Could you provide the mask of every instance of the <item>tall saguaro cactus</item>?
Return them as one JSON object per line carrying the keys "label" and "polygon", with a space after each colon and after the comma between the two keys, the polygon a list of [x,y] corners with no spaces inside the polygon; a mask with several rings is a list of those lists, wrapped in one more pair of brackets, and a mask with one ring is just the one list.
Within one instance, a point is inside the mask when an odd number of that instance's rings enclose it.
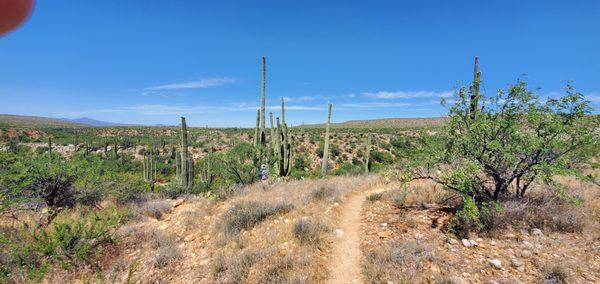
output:
{"label": "tall saguaro cactus", "polygon": [[276,134],[273,125],[273,118],[272,113],[270,113],[271,131],[271,145],[273,148],[273,155],[275,158],[275,167],[278,171],[278,176],[287,176],[290,174],[293,155],[293,137],[290,136],[285,119],[285,101],[284,97],[281,98],[282,106],[282,118],[281,123],[278,117],[276,120],[277,122],[277,129]]}
{"label": "tall saguaro cactus", "polygon": [[48,152],[51,157],[52,151],[52,140],[50,136],[48,138]]}
{"label": "tall saguaro cactus", "polygon": [[155,187],[157,172],[155,163],[154,158],[154,149],[148,149],[150,150],[144,153],[143,164],[144,177],[144,181],[148,182],[151,191],[154,191]]}
{"label": "tall saguaro cactus", "polygon": [[193,187],[194,177],[193,161],[189,154],[188,145],[188,132],[185,117],[181,117],[181,156],[177,164],[179,168],[179,172],[178,179],[181,186],[188,189]]}
{"label": "tall saguaro cactus", "polygon": [[330,124],[332,109],[332,104],[328,104],[328,112],[326,124],[326,128],[324,145],[323,154],[322,168],[321,170],[323,175],[327,173],[329,164],[329,148],[330,128]]}
{"label": "tall saguaro cactus", "polygon": [[259,140],[259,144],[264,146],[266,143],[266,134],[265,130],[266,124],[265,114],[266,110],[266,57],[263,56],[262,59],[261,85],[261,97],[260,120],[260,127]]}
{"label": "tall saguaro cactus", "polygon": [[473,121],[476,118],[478,105],[480,87],[481,77],[481,73],[479,70],[479,58],[480,57],[476,56],[474,62],[473,85],[472,85],[470,101],[470,117]]}
{"label": "tall saguaro cactus", "polygon": [[372,145],[371,142],[371,136],[369,133],[367,136],[367,141],[365,155],[365,172],[367,175],[370,171],[371,166],[370,159],[370,154]]}

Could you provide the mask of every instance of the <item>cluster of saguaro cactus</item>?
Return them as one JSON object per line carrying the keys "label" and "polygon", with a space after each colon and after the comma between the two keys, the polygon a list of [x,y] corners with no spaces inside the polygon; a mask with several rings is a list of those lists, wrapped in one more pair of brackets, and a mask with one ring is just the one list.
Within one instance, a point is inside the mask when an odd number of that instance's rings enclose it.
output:
{"label": "cluster of saguaro cactus", "polygon": [[476,118],[478,105],[480,85],[481,79],[481,73],[479,70],[479,57],[476,56],[474,62],[474,73],[473,84],[471,88],[470,107],[469,111],[470,119],[474,120]]}
{"label": "cluster of saguaro cactus", "polygon": [[188,189],[193,187],[194,183],[194,165],[193,160],[189,154],[188,147],[188,134],[186,122],[185,117],[181,117],[181,151],[180,155],[176,155],[176,172],[179,185],[183,187]]}
{"label": "cluster of saguaro cactus", "polygon": [[148,182],[151,191],[154,191],[157,178],[155,177],[157,176],[156,163],[154,159],[154,149],[149,149],[148,151],[144,152],[143,165],[143,167],[144,181]]}
{"label": "cluster of saguaro cactus", "polygon": [[293,137],[289,133],[286,121],[285,120],[285,101],[283,96],[281,99],[281,123],[278,116],[277,120],[276,129],[273,124],[273,116],[270,112],[271,136],[271,144],[274,160],[274,164],[279,176],[286,176],[290,175],[293,156]]}
{"label": "cluster of saguaro cactus", "polygon": [[328,113],[326,123],[325,141],[324,142],[323,154],[322,169],[321,168],[322,174],[326,174],[328,170],[329,164],[329,148],[330,128],[330,123],[332,108],[332,104],[328,104]]}

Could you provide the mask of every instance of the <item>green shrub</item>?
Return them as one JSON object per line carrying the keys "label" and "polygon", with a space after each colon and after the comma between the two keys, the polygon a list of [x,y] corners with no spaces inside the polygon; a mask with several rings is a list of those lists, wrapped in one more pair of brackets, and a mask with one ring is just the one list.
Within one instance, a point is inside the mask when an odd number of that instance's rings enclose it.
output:
{"label": "green shrub", "polygon": [[36,224],[17,230],[0,233],[0,268],[0,280],[9,278],[13,275],[26,274],[31,281],[40,281],[48,269],[55,265],[69,269],[83,265],[90,265],[99,249],[104,245],[114,241],[113,230],[125,222],[126,211],[119,211],[115,209],[105,209],[100,211],[91,211],[75,216],[66,211],[66,214],[57,216],[48,226],[41,226]]}
{"label": "green shrub", "polygon": [[343,163],[341,166],[334,171],[334,175],[350,175],[354,176],[363,174],[365,170],[363,169],[365,168],[358,165],[350,163]]}
{"label": "green shrub", "polygon": [[373,193],[368,196],[367,195],[367,200],[373,202],[381,200],[383,197],[383,193],[379,192],[380,193]]}

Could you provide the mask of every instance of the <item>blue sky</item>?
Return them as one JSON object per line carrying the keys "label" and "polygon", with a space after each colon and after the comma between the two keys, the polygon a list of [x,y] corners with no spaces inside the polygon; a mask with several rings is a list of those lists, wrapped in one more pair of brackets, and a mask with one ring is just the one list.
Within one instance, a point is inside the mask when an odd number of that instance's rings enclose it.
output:
{"label": "blue sky", "polygon": [[267,94],[269,107],[276,108],[281,95],[289,99],[287,119],[291,124],[324,122],[326,103],[334,103],[333,121],[394,117],[424,117],[445,115],[446,110],[438,104],[441,97],[449,96],[456,85],[468,83],[471,78],[473,56],[480,55],[484,90],[489,93],[514,82],[524,74],[532,87],[539,87],[541,96],[558,94],[569,80],[592,101],[597,113],[600,106],[600,1],[278,1],[56,0],[38,1],[30,20],[19,29],[0,38],[0,113],[74,118],[87,117],[114,122],[148,124],[176,124],[183,114],[193,126],[253,126],[260,95],[260,56],[268,56]]}

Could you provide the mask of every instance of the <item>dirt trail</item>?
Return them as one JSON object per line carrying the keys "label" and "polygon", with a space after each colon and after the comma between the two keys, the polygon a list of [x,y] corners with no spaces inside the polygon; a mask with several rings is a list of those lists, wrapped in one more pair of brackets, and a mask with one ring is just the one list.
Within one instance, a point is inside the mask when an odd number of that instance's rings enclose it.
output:
{"label": "dirt trail", "polygon": [[361,255],[360,242],[361,239],[360,234],[361,215],[362,207],[367,195],[376,191],[362,192],[352,196],[343,204],[339,227],[335,230],[341,230],[343,235],[338,231],[338,237],[333,245],[333,254],[331,258],[331,277],[327,283],[362,283]]}

